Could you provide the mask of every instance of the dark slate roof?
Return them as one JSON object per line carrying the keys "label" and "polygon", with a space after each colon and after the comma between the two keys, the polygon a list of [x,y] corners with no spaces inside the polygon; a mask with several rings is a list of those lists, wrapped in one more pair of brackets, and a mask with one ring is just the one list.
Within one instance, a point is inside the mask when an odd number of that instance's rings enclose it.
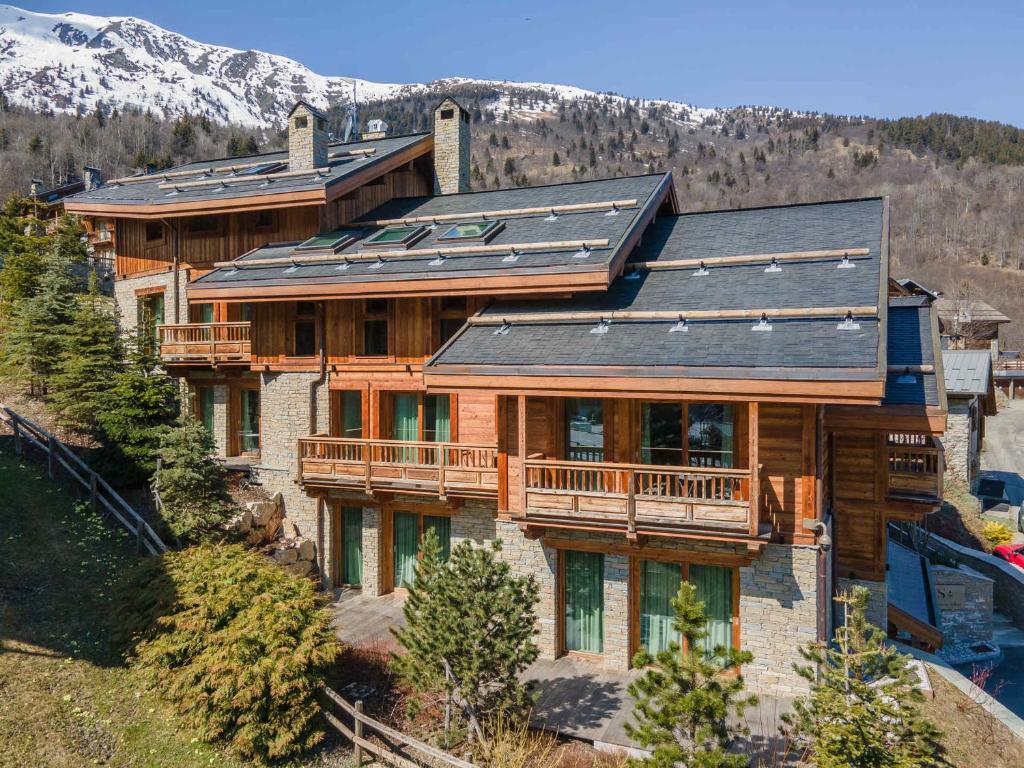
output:
{"label": "dark slate roof", "polygon": [[[891,367],[937,366],[934,351],[933,327],[931,317],[932,310],[927,296],[892,297],[889,301],[887,344],[887,364]],[[908,372],[889,372],[886,381],[886,390],[882,405],[919,405],[936,406],[940,405],[937,377],[935,373]]]}
{"label": "dark slate roof", "polygon": [[[839,269],[837,258],[781,262],[781,272],[765,272],[769,262],[744,265],[711,265],[708,275],[697,275],[694,268],[641,271],[637,278],[619,277],[607,293],[560,300],[499,302],[482,313],[495,319],[520,313],[611,312],[616,310],[689,312],[701,310],[876,306],[880,295],[881,269],[882,199],[682,215],[661,218],[655,223],[631,262],[747,255],[797,251],[867,248],[870,254],[852,259],[853,269]],[[607,333],[592,333],[597,321],[514,322],[507,334],[495,334],[495,325],[469,325],[428,364],[434,369],[450,365],[494,366],[509,374],[554,373],[553,366],[588,370],[608,366],[639,369],[652,376],[671,366],[671,374],[742,377],[875,378],[878,366],[879,317],[859,317],[856,329],[839,329],[840,318],[773,319],[771,332],[752,331],[752,320],[691,320],[687,332],[669,332],[675,321],[612,320]]]}
{"label": "dark slate roof", "polygon": [[984,395],[989,392],[991,381],[991,353],[987,350],[943,350],[942,355],[945,387],[948,394],[961,395]]}
{"label": "dark slate roof", "polygon": [[327,188],[364,169],[381,163],[391,156],[427,138],[428,132],[345,144],[335,143],[330,145],[329,152],[373,148],[377,149],[374,155],[341,157],[329,159],[330,172],[323,176],[315,174],[276,179],[270,184],[256,175],[249,183],[232,184],[226,187],[215,186],[194,188],[186,187],[179,192],[169,189],[160,189],[158,185],[171,181],[185,182],[219,178],[230,179],[235,178],[232,174],[220,173],[206,177],[200,175],[165,179],[164,174],[178,171],[207,169],[236,163],[265,162],[285,162],[289,159],[287,150],[249,156],[213,159],[185,164],[152,174],[152,181],[121,184],[112,183],[69,197],[76,203],[90,203],[112,205],[169,205],[206,200],[218,200],[249,196],[307,191]]}
{"label": "dark slate roof", "polygon": [[[355,262],[341,270],[338,263],[302,264],[301,256],[294,253],[295,242],[273,244],[249,253],[236,261],[244,266],[270,258],[295,257],[298,269],[278,266],[215,269],[192,284],[199,288],[217,288],[371,282],[384,280],[449,278],[495,274],[520,274],[589,272],[606,269],[616,249],[637,223],[644,205],[671,180],[670,175],[664,174],[546,186],[393,200],[367,214],[346,229],[365,240],[380,228],[368,225],[359,230],[358,223],[378,220],[610,201],[636,199],[640,204],[609,217],[604,211],[559,214],[553,222],[544,215],[501,218],[505,228],[486,243],[491,246],[573,240],[609,239],[608,247],[594,247],[587,258],[579,258],[579,249],[521,252],[516,261],[504,261],[504,254],[451,255],[438,264],[433,255],[386,260],[382,266],[373,261]],[[411,253],[441,246],[471,246],[470,242],[438,241],[451,225],[442,223],[407,251]],[[339,263],[347,255],[378,252],[382,249],[363,248],[358,241],[338,254]]]}

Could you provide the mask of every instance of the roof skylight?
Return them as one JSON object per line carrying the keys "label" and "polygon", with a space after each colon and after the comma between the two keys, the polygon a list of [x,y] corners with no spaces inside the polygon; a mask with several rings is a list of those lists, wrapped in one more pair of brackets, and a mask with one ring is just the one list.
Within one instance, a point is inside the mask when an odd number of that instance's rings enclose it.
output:
{"label": "roof skylight", "polygon": [[461,240],[469,240],[487,242],[505,226],[501,221],[479,221],[477,222],[461,222],[454,224],[437,239],[446,241]]}
{"label": "roof skylight", "polygon": [[405,225],[403,226],[390,226],[383,229],[363,241],[363,246],[375,247],[408,248],[424,236],[427,231],[427,227],[416,225]]}
{"label": "roof skylight", "polygon": [[295,246],[294,250],[302,252],[317,251],[325,251],[336,252],[353,243],[356,239],[355,235],[349,232],[329,232],[316,235]]}
{"label": "roof skylight", "polygon": [[277,161],[263,163],[247,168],[239,170],[234,173],[235,176],[252,176],[270,173],[277,171],[283,168],[285,163]]}

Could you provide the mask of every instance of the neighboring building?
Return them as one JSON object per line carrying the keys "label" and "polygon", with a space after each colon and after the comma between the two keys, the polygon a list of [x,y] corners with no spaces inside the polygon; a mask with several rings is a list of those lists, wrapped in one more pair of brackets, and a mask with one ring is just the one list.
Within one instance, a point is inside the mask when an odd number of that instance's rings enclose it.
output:
{"label": "neighboring building", "polygon": [[969,488],[973,488],[980,468],[980,458],[985,432],[985,417],[995,415],[997,411],[992,359],[986,350],[944,350],[942,354],[948,409],[947,428],[943,440],[947,470],[951,475]]}
{"label": "neighboring building", "polygon": [[787,695],[806,686],[791,670],[801,645],[830,635],[832,592],[859,582],[873,591],[873,619],[885,627],[887,521],[919,520],[940,504],[945,406],[936,319],[927,300],[888,296],[888,201],[881,198],[680,215],[671,173],[484,192],[468,192],[468,115],[448,98],[435,111],[435,132],[320,147],[317,113],[306,105],[292,112],[289,152],[192,164],[150,177],[128,178],[68,201],[68,210],[117,219],[117,292],[123,325],[159,333],[163,361],[193,392],[195,414],[211,428],[221,455],[247,458],[262,485],[283,495],[288,515],[315,542],[325,584],[354,586],[373,596],[401,589],[412,577],[422,531],[435,530],[446,550],[461,540],[504,542],[502,557],[540,584],[539,642],[543,656],[574,655],[623,670],[641,644],[657,651],[670,638],[670,599],[682,578],[694,581],[711,615],[710,642],[745,647],[756,655],[746,674],[754,688]]}
{"label": "neighboring building", "polygon": [[[98,169],[86,165],[83,170],[84,179],[72,179],[65,183],[49,189],[45,188],[42,181],[36,179],[32,181],[29,195],[24,199],[23,208],[24,215],[43,224],[47,231],[53,231],[57,221],[65,213],[64,202],[66,198],[84,191],[92,190],[102,185],[102,175]],[[91,217],[84,220],[91,257],[94,263],[104,275],[113,273],[114,248],[113,233],[113,221],[109,219]]]}
{"label": "neighboring building", "polygon": [[986,303],[978,300],[940,297],[935,302],[938,315],[940,331],[944,338],[944,348],[957,349],[981,349],[988,350],[993,360],[999,355],[999,334],[1000,326],[1011,322],[1010,318]]}
{"label": "neighboring building", "polygon": [[1002,350],[993,364],[993,373],[996,387],[1009,399],[1024,398],[1024,361],[1021,357],[1019,351],[1008,351]]}

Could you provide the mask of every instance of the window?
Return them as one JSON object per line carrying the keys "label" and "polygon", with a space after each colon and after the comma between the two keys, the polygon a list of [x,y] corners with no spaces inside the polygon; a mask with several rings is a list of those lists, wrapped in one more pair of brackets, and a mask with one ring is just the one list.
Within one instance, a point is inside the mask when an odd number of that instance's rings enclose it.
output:
{"label": "window", "polygon": [[164,231],[163,224],[158,221],[148,221],[145,225],[145,238],[147,244],[152,244],[162,242],[164,238]]}
{"label": "window", "polygon": [[157,328],[164,323],[164,315],[165,309],[164,294],[162,291],[137,297],[137,310],[138,332],[140,337],[144,342],[156,345],[159,341]]}
{"label": "window", "polygon": [[600,552],[562,551],[564,626],[564,647],[566,651],[598,654],[603,653],[603,584],[604,556]]}
{"label": "window", "polygon": [[442,318],[440,321],[439,340],[441,345],[445,344],[455,336],[465,323],[465,318]]}
{"label": "window", "polygon": [[308,127],[308,118],[305,116],[297,116],[294,120],[294,127],[297,129],[304,129]]}
{"label": "window", "polygon": [[238,305],[239,309],[239,320],[242,321],[247,322],[251,321],[251,304],[247,302],[243,302]]}
{"label": "window", "polygon": [[259,391],[255,389],[240,389],[239,394],[239,409],[240,413],[238,439],[239,452],[245,454],[258,453],[260,448],[260,414]]}
{"label": "window", "polygon": [[276,211],[264,210],[258,211],[253,215],[253,228],[257,231],[264,232],[276,229]]}
{"label": "window", "polygon": [[727,649],[733,647],[733,623],[735,606],[733,599],[733,569],[727,567],[640,560],[639,565],[639,642],[652,655],[667,649],[670,642],[681,643],[681,638],[671,625],[675,615],[670,603],[678,592],[681,582],[685,579],[694,585],[697,599],[704,603],[707,617],[707,637],[701,641],[701,650],[710,655],[717,646]]}
{"label": "window", "polygon": [[451,440],[450,423],[450,397],[446,394],[438,395],[424,395],[424,417],[423,440],[427,442],[447,442]]}
{"label": "window", "polygon": [[196,417],[212,435],[214,429],[214,388],[210,386],[201,386],[196,388]]}
{"label": "window", "polygon": [[566,458],[571,461],[602,461],[604,456],[603,405],[601,399],[581,398],[568,398],[565,403],[566,437]]}
{"label": "window", "polygon": [[388,304],[386,299],[373,299],[365,301],[364,308],[362,343],[362,355],[369,356],[387,356],[389,352],[388,338],[389,334],[388,323]]}
{"label": "window", "polygon": [[440,118],[444,120],[452,119],[454,116],[454,110],[450,108],[447,108],[440,111]]}
{"label": "window", "polygon": [[440,299],[438,334],[438,347],[448,342],[462,328],[468,315],[468,304],[465,296],[445,296]]}
{"label": "window", "polygon": [[[285,163],[280,161],[270,161],[239,170],[234,173],[235,176],[252,176],[273,173],[281,170],[285,167]],[[257,214],[272,213],[268,211],[262,211]]]}
{"label": "window", "polygon": [[335,436],[353,439],[361,438],[363,434],[362,411],[362,392],[357,390],[346,390],[336,393],[335,405],[337,416],[335,431]]}
{"label": "window", "polygon": [[501,221],[482,221],[480,222],[464,222],[453,225],[437,239],[447,241],[459,240],[487,242],[505,227]]}
{"label": "window", "polygon": [[732,626],[734,609],[733,600],[733,570],[725,567],[704,565],[690,565],[688,579],[695,586],[697,599],[704,603],[708,621],[707,626],[708,636],[701,642],[705,653],[712,653],[716,647],[732,648]]}
{"label": "window", "polygon": [[218,217],[208,215],[189,218],[187,224],[187,230],[189,234],[198,235],[211,235],[219,232],[219,221]]}
{"label": "window", "polygon": [[393,512],[392,521],[392,544],[393,588],[407,588],[415,583],[415,569],[420,556],[423,535],[429,530],[434,531],[441,547],[441,560],[446,561],[450,555],[451,547],[451,522],[449,517],[424,515],[418,512]]}
{"label": "window", "polygon": [[330,232],[313,236],[304,241],[293,249],[298,252],[317,251],[326,251],[337,252],[354,242],[356,238],[353,234],[346,232]]}
{"label": "window", "polygon": [[363,246],[376,247],[406,248],[412,245],[424,236],[428,230],[423,226],[392,226],[381,230],[363,241]]}
{"label": "window", "polygon": [[202,303],[200,304],[193,305],[193,314],[196,319],[195,322],[207,324],[214,322],[214,303]]}
{"label": "window", "polygon": [[310,357],[317,354],[317,336],[316,321],[317,307],[314,302],[296,302],[293,341],[293,355],[297,357]]}
{"label": "window", "polygon": [[641,404],[641,463],[659,465],[713,467],[729,468],[734,466],[735,409],[732,405],[709,403],[669,403],[647,402]]}

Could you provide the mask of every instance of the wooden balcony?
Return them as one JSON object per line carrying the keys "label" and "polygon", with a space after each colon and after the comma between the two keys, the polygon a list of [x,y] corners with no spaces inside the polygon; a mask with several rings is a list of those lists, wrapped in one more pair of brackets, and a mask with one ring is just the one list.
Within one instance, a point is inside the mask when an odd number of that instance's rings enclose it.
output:
{"label": "wooden balcony", "polygon": [[758,475],[757,470],[674,466],[658,466],[594,462],[560,461],[529,459],[525,462],[525,523],[595,530],[623,531],[630,540],[640,535],[678,533],[719,534],[729,537],[756,537],[758,533],[757,497]]}
{"label": "wooden balcony", "polygon": [[887,494],[889,498],[907,501],[924,502],[930,504],[940,503],[943,495],[943,452],[929,437],[912,440],[908,443],[897,445],[892,444],[893,438],[906,436],[890,436],[890,443],[888,447],[888,475]]}
{"label": "wooden balcony", "polygon": [[169,325],[159,325],[160,355],[165,365],[248,365],[251,357],[250,322],[218,322]]}
{"label": "wooden balcony", "polygon": [[459,443],[337,438],[317,436],[299,439],[298,450],[301,482],[308,486],[353,489],[372,496],[376,491],[392,491],[435,496],[444,499],[448,497],[489,498],[498,494],[497,446]]}

